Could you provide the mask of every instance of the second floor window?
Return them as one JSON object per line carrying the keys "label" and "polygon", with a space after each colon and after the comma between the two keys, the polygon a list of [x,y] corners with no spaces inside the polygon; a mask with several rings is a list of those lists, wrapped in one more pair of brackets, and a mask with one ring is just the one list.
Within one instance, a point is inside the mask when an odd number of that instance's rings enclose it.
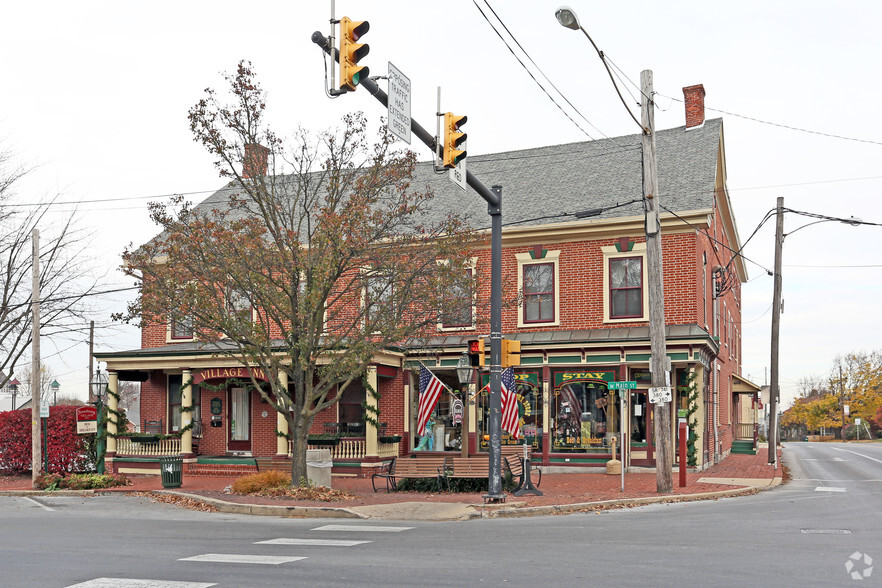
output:
{"label": "second floor window", "polygon": [[554,264],[550,263],[528,264],[523,266],[523,319],[525,323],[534,322],[547,322],[555,320],[554,288],[555,284]]}
{"label": "second floor window", "polygon": [[610,318],[628,318],[641,317],[643,313],[643,280],[642,257],[609,259],[610,293]]}
{"label": "second floor window", "polygon": [[170,334],[172,339],[193,339],[193,321],[191,316],[184,316],[177,314],[171,314]]}
{"label": "second floor window", "polygon": [[473,297],[471,284],[473,274],[472,270],[467,270],[467,277],[466,282],[448,290],[448,298],[447,302],[450,306],[449,310],[443,318],[442,327],[446,329],[459,328],[469,328],[473,326]]}
{"label": "second floor window", "polygon": [[383,320],[384,315],[388,315],[391,309],[393,302],[393,285],[389,276],[382,274],[376,273],[370,275],[367,280],[365,301],[366,307],[365,318],[370,323],[376,323]]}
{"label": "second floor window", "polygon": [[228,309],[231,315],[238,315],[244,321],[250,322],[252,318],[252,305],[247,295],[243,290],[236,288],[232,288],[228,291],[227,298]]}

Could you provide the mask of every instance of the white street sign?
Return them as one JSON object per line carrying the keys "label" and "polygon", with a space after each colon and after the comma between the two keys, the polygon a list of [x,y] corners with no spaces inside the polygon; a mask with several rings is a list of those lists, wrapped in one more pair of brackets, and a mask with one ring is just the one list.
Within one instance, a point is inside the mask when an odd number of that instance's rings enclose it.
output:
{"label": "white street sign", "polygon": [[649,398],[649,403],[654,404],[664,402],[672,402],[672,389],[669,387],[658,387],[656,388],[649,388],[648,392]]}
{"label": "white street sign", "polygon": [[[466,178],[467,174],[466,169],[466,164],[467,158],[464,158],[457,164],[455,168],[447,170],[449,179],[463,190],[467,190],[467,182]],[[463,141],[458,148],[467,151],[467,141]]]}
{"label": "white street sign", "polygon": [[50,408],[50,399],[49,394],[45,393],[41,395],[40,410],[40,418],[49,418]]}
{"label": "white street sign", "polygon": [[408,144],[411,144],[411,81],[389,61],[388,66],[389,89],[388,94],[388,127],[391,132]]}
{"label": "white street sign", "polygon": [[843,405],[843,411],[845,416],[847,416],[849,415],[850,407],[849,405]]}
{"label": "white street sign", "polygon": [[860,424],[861,426],[861,420],[860,418],[856,418],[855,420],[855,424],[859,426]]}

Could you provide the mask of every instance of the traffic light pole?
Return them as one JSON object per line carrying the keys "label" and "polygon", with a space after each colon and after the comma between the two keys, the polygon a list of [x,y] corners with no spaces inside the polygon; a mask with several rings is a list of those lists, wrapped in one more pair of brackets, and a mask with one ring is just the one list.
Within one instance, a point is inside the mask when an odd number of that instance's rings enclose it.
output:
{"label": "traffic light pole", "polygon": [[[467,184],[479,194],[488,204],[488,212],[491,217],[491,313],[490,328],[491,350],[490,385],[490,412],[488,425],[490,433],[488,493],[484,497],[485,501],[500,502],[506,500],[502,490],[501,447],[501,333],[502,281],[501,265],[502,225],[501,199],[502,186],[494,186],[491,191],[468,170],[466,176]],[[438,147],[437,140],[411,116],[411,131],[436,155]],[[374,80],[368,78],[359,81],[359,86],[362,86],[384,106],[388,108],[388,96]],[[330,43],[328,38],[317,31],[311,35],[312,41],[335,60],[339,60],[338,52]]]}

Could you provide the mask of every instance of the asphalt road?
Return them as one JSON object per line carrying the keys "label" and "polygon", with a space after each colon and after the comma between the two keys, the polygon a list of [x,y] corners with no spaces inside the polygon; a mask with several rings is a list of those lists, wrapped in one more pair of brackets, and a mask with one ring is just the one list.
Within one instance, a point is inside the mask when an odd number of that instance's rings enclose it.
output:
{"label": "asphalt road", "polygon": [[797,444],[785,447],[785,460],[794,478],[789,484],[753,496],[704,502],[656,505],[588,514],[517,519],[490,519],[445,523],[326,519],[281,519],[196,512],[132,497],[0,497],[0,586],[167,587],[228,586],[569,586],[808,586],[853,585],[857,573],[864,585],[882,584],[882,569],[868,572],[867,556],[882,562],[882,444]]}

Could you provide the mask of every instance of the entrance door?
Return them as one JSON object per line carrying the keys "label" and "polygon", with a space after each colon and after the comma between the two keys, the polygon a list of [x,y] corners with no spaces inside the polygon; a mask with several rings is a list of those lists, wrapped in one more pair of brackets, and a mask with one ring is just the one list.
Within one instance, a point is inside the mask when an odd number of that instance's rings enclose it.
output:
{"label": "entrance door", "polygon": [[647,394],[645,390],[631,391],[630,412],[630,421],[628,433],[630,442],[631,458],[632,462],[652,459],[651,416],[652,405],[647,402]]}
{"label": "entrance door", "polygon": [[251,425],[250,408],[250,394],[243,388],[231,388],[229,393],[230,397],[228,419],[229,426],[228,431],[229,436],[228,451],[251,451],[250,427]]}

